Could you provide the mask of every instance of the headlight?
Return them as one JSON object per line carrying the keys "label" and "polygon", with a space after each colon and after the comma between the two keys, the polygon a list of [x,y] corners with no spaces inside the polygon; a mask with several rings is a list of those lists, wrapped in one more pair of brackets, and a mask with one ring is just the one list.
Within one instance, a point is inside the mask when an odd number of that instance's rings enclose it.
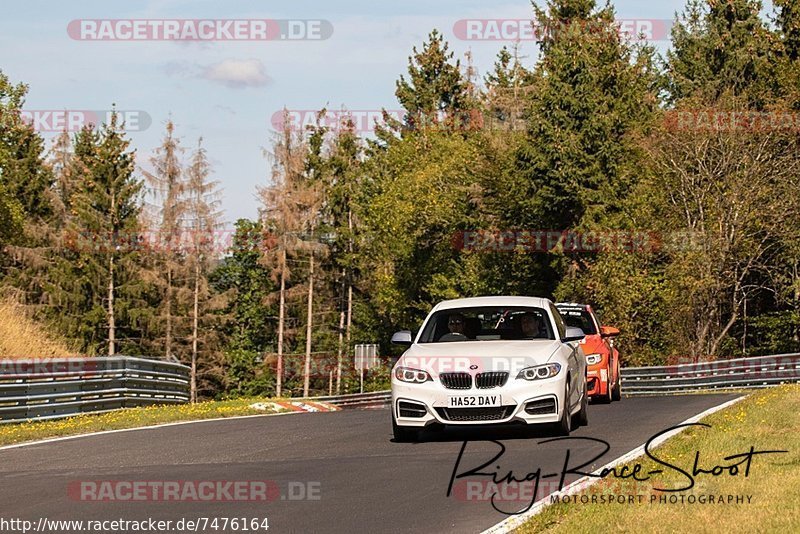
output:
{"label": "headlight", "polygon": [[596,364],[600,362],[602,358],[600,354],[594,353],[595,354],[590,354],[586,355],[586,361],[588,365],[592,365]]}
{"label": "headlight", "polygon": [[557,376],[561,369],[561,365],[557,363],[552,363],[544,365],[529,367],[521,370],[517,376],[517,379],[524,379],[529,381],[552,378],[552,377]]}
{"label": "headlight", "polygon": [[423,383],[431,380],[430,375],[425,371],[411,368],[401,367],[397,367],[394,372],[394,375],[397,380],[410,383]]}

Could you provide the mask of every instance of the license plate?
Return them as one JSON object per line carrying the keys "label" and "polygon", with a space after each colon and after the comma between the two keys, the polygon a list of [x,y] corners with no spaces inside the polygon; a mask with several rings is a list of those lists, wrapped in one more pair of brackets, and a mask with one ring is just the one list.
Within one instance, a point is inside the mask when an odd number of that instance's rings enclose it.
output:
{"label": "license plate", "polygon": [[462,396],[452,396],[448,398],[448,407],[452,408],[467,407],[498,407],[502,406],[500,395],[489,395],[485,396],[467,395]]}

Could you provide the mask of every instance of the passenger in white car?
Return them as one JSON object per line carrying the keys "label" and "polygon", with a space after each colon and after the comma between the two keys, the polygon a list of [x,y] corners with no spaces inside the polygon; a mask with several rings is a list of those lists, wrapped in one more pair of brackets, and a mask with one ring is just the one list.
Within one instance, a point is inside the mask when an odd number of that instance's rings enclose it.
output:
{"label": "passenger in white car", "polygon": [[461,314],[451,314],[448,319],[448,326],[450,333],[453,333],[465,335],[465,317]]}

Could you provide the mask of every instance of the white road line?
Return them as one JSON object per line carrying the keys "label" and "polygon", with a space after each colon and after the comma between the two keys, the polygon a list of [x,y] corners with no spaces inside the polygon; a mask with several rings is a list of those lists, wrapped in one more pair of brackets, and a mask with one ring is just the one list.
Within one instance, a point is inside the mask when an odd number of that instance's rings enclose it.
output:
{"label": "white road line", "polygon": [[[549,494],[535,503],[526,513],[512,516],[485,530],[480,534],[506,534],[519,527],[547,507],[552,496],[563,496],[575,494],[587,488],[600,481],[599,477],[584,476],[565,487],[560,491]],[[610,462],[592,473],[599,474],[602,470],[626,463],[644,454],[645,444],[643,444]],[[706,410],[680,423],[684,425],[697,422],[709,415],[733,405],[747,397],[742,396]],[[657,446],[686,429],[686,426],[673,430],[660,436],[651,442],[651,448]]]}
{"label": "white road line", "polygon": [[71,440],[94,436],[117,433],[147,430],[173,426],[201,423],[233,420],[262,417],[268,417],[286,415],[307,413],[299,411],[289,411],[271,414],[259,414],[239,416],[213,418],[173,422],[147,426],[94,432],[46,439],[2,446],[0,446],[0,451],[61,441]]}

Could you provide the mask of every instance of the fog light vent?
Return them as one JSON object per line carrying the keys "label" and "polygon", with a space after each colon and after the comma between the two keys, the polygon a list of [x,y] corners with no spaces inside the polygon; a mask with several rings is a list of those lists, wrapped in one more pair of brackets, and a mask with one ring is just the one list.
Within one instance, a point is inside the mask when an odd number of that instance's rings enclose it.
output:
{"label": "fog light vent", "polygon": [[532,415],[538,415],[553,414],[557,412],[556,407],[556,402],[555,398],[547,398],[528,402],[525,407],[525,413]]}
{"label": "fog light vent", "polygon": [[427,409],[424,405],[407,401],[399,401],[398,403],[399,413],[400,417],[415,418],[420,418],[424,417],[427,413]]}

